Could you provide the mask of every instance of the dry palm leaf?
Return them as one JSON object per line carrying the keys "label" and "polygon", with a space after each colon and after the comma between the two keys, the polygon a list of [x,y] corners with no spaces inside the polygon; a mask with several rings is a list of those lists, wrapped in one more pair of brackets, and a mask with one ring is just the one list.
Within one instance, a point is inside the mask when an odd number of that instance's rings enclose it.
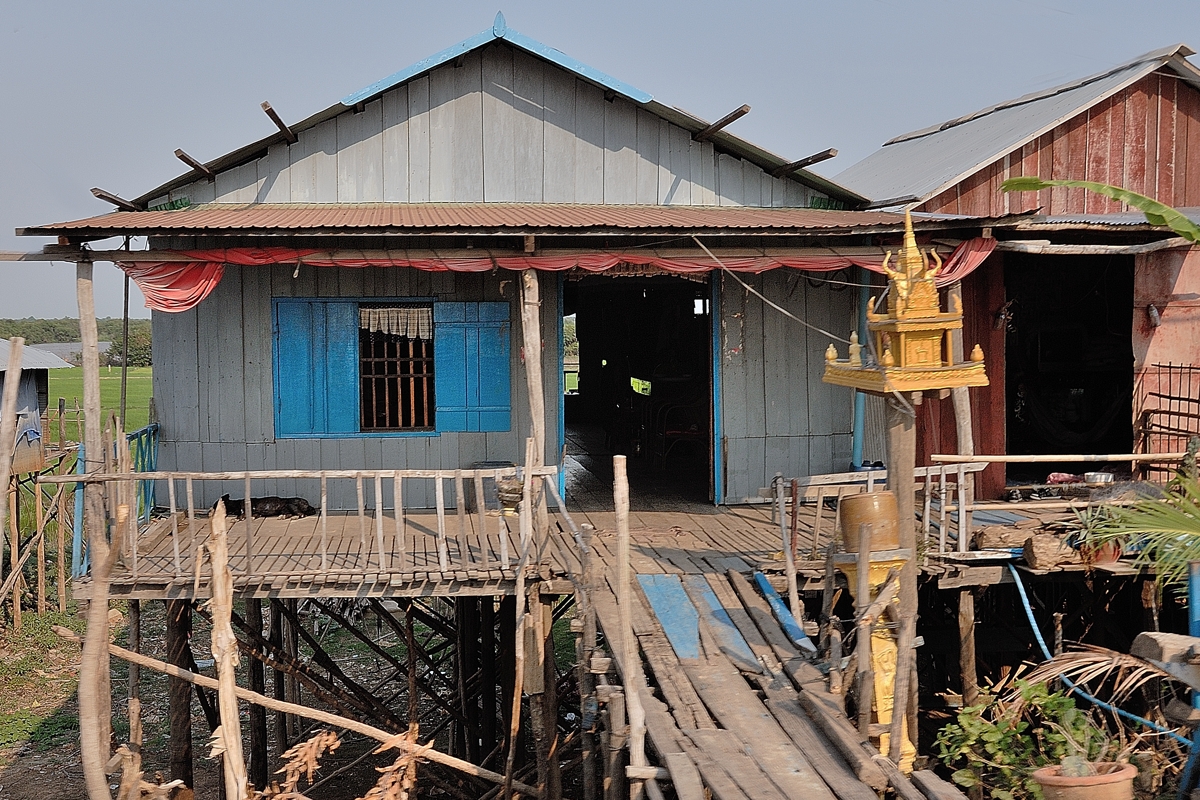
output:
{"label": "dry palm leaf", "polygon": [[[1095,681],[1104,682],[1112,681],[1110,702],[1118,705],[1131,697],[1134,693],[1153,680],[1164,679],[1175,681],[1175,678],[1149,661],[1135,656],[1100,647],[1080,644],[1076,649],[1069,650],[1036,667],[1025,679],[1032,683],[1048,682],[1064,678],[1077,685],[1086,686]],[[1019,704],[1019,695],[1013,692],[1008,699]]]}

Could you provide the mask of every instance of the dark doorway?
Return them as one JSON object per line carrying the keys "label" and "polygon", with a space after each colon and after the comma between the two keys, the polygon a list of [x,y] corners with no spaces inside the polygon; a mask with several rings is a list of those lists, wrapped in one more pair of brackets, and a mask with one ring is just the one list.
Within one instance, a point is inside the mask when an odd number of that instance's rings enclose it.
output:
{"label": "dark doorway", "polygon": [[[1013,454],[1092,454],[1129,452],[1132,445],[1133,352],[1132,348],[1133,258],[1125,256],[1046,256],[1005,254],[1005,278],[1008,309],[1006,352],[1008,453]],[[1016,464],[1009,470],[1010,480],[1043,479],[1047,471],[1079,471],[1079,464],[1033,464],[1024,476]]]}
{"label": "dark doorway", "polygon": [[646,510],[670,510],[711,501],[711,418],[712,414],[710,289],[708,283],[664,276],[660,277],[589,277],[565,282],[563,296],[565,343],[564,367],[570,374],[565,376],[564,410],[567,453],[567,489],[576,502],[612,507],[612,454],[627,455],[632,503]]}

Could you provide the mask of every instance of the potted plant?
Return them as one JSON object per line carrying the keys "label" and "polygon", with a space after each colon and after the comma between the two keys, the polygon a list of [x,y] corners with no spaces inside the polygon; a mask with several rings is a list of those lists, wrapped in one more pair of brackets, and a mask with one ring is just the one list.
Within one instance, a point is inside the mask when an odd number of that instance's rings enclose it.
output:
{"label": "potted plant", "polygon": [[[1108,774],[1107,764],[1127,757],[1092,716],[1076,707],[1074,699],[1061,692],[1051,690],[1045,682],[1016,680],[1012,691],[1004,699],[995,694],[985,695],[983,704],[962,709],[955,722],[943,727],[936,741],[937,754],[945,765],[954,769],[952,780],[966,789],[976,789],[994,800],[1062,800],[1053,779],[1044,785],[1040,777],[1061,772],[1065,760],[1068,774],[1080,770]],[[1138,773],[1135,767],[1129,777],[1129,796],[1089,797],[1085,800],[1129,800],[1132,796],[1132,778]],[[1082,768],[1081,762],[1095,766]]]}

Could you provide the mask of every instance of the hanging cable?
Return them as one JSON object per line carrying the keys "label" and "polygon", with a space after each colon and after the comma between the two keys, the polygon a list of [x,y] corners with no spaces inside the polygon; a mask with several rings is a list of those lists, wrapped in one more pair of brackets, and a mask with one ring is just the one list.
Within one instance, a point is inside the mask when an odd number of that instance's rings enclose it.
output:
{"label": "hanging cable", "polygon": [[840,337],[810,323],[798,317],[769,299],[741,279],[736,273],[731,270],[701,242],[698,238],[693,236],[693,240],[725,272],[731,276],[748,292],[759,298],[762,302],[779,312],[810,329],[838,342],[849,344],[849,340]]}
{"label": "hanging cable", "polygon": [[[1126,719],[1147,727],[1159,733],[1167,734],[1190,749],[1192,746],[1192,741],[1182,736],[1178,732],[1104,702],[1080,688],[1066,677],[1060,678],[1068,689],[1086,701]],[[1012,575],[1032,631],[1045,659],[1050,661],[1052,657],[1035,618],[1022,580],[1014,564],[1010,562],[1007,566]]]}

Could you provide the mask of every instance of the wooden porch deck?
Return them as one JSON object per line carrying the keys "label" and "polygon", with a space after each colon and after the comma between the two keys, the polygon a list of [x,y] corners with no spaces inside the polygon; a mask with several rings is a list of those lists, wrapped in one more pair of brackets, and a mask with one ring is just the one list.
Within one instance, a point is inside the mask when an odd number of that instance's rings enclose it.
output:
{"label": "wooden porch deck", "polygon": [[[430,595],[512,595],[520,546],[517,516],[457,514],[451,508],[443,520],[446,559],[440,557],[437,513],[406,511],[398,525],[389,512],[377,519],[370,515],[330,514],[323,526],[320,516],[299,519],[261,518],[234,521],[229,534],[236,593],[241,597],[396,597]],[[781,530],[767,506],[697,507],[690,511],[631,511],[632,568],[643,574],[692,574],[698,568],[723,570],[735,558],[747,568],[776,573],[783,569]],[[157,518],[139,535],[137,558],[128,550],[113,572],[110,591],[114,597],[148,599],[208,598],[208,567],[202,567],[198,587],[195,578],[196,550],[208,536],[208,518],[197,517],[193,536],[186,514],[179,513],[174,534],[170,518]],[[819,525],[814,505],[800,507],[798,575],[801,589],[819,589],[824,573],[824,561],[810,557],[823,551],[836,532],[831,509],[824,509]],[[559,582],[547,589],[569,594],[568,576],[578,568],[572,537],[558,525],[539,559],[541,578]],[[921,571],[938,576],[944,587],[1005,581],[1007,574],[1001,566],[975,566],[931,553]],[[568,510],[577,525],[590,524],[602,538],[616,531],[615,512]],[[89,598],[90,579],[75,579],[74,594],[81,599]],[[1025,519],[1059,519],[1059,511],[1038,513],[1021,507]]]}

